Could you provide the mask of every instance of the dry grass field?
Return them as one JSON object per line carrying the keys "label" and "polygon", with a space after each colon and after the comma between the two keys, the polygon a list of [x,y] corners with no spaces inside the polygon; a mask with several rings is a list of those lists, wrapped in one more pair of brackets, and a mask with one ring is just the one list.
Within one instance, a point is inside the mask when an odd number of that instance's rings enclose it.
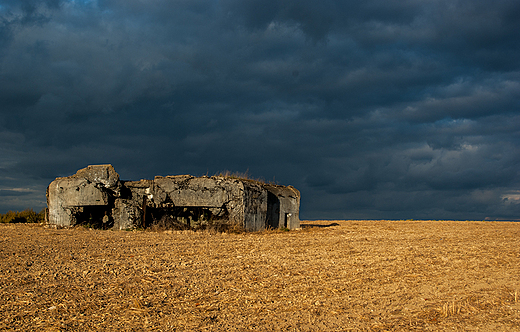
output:
{"label": "dry grass field", "polygon": [[271,231],[233,234],[202,232],[101,231],[82,228],[56,230],[33,225],[15,224],[0,224],[0,330],[15,331],[291,331],[520,331],[520,223],[486,222],[392,221],[308,221],[300,231]]}

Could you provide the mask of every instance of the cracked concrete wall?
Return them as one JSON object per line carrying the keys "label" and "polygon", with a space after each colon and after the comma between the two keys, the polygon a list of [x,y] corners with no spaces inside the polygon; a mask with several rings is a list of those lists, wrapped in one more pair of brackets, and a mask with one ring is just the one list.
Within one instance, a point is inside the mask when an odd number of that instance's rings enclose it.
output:
{"label": "cracked concrete wall", "polygon": [[130,200],[117,198],[114,202],[114,207],[112,208],[112,212],[113,224],[112,228],[117,230],[121,230],[132,229],[138,226],[143,216],[143,212],[142,207],[137,202]]}
{"label": "cracked concrete wall", "polygon": [[282,228],[295,229],[300,228],[299,210],[300,204],[300,192],[295,188],[291,186],[268,185],[264,185],[264,187],[268,192],[268,210],[267,223],[270,228]]}
{"label": "cracked concrete wall", "polygon": [[[212,218],[226,218],[230,224],[242,227],[248,231],[256,231],[264,229],[268,226],[275,227],[299,228],[298,210],[300,193],[292,187],[267,185],[252,181],[222,177],[194,177],[190,175],[166,176],[156,176],[154,180],[122,181],[111,165],[94,165],[78,171],[75,175],[64,178],[58,178],[49,185],[47,192],[48,210],[48,224],[60,226],[72,226],[78,223],[85,222],[85,218],[100,218],[105,214],[110,215],[110,226],[114,229],[128,229],[147,226],[152,221],[145,218],[155,218],[153,213],[161,215],[178,213],[172,218],[180,218],[189,223],[208,216]],[[276,208],[270,207],[269,204],[277,204]]]}
{"label": "cracked concrete wall", "polygon": [[245,181],[242,182],[244,195],[242,200],[243,208],[238,209],[243,212],[243,227],[248,231],[256,231],[265,229],[267,220],[267,192],[261,185]]}
{"label": "cracked concrete wall", "polygon": [[[125,182],[124,186],[129,189],[131,194],[128,199],[132,204],[124,203],[127,205],[137,206],[141,203],[154,208],[187,207],[196,207],[225,210],[230,223],[243,227],[247,230],[252,231],[264,229],[267,210],[267,192],[261,186],[236,179],[220,177],[195,177],[186,175],[162,177],[158,176],[153,180],[144,180],[132,182]],[[132,222],[123,222],[124,226]],[[133,223],[139,223],[135,219]],[[136,213],[134,218],[138,218]]]}
{"label": "cracked concrete wall", "polygon": [[76,223],[75,214],[80,207],[93,206],[108,206],[111,202],[111,197],[118,197],[120,188],[119,176],[111,165],[95,165],[79,170],[74,176],[58,178],[48,186],[47,191],[48,219],[49,224],[64,226],[71,226]]}
{"label": "cracked concrete wall", "polygon": [[217,207],[221,207],[233,200],[238,200],[241,195],[239,182],[217,177],[194,177],[184,175],[180,176],[156,177],[154,181],[155,185],[154,191],[162,198],[161,192],[176,206],[194,206]]}

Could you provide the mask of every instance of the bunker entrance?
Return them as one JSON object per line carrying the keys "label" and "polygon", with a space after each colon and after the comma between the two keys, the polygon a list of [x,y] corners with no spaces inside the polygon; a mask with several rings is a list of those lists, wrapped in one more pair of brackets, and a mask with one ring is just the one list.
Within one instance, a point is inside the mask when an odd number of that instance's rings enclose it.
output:
{"label": "bunker entrance", "polygon": [[[109,206],[105,205],[96,205],[92,206],[85,206],[75,207],[71,209],[72,216],[75,220],[75,224],[99,229],[104,228],[109,228],[113,226],[113,220],[111,217],[111,210]],[[105,215],[109,218],[105,218],[105,223],[103,222]]]}
{"label": "bunker entrance", "polygon": [[226,223],[228,220],[229,214],[225,206],[218,208],[193,206],[191,207],[162,207],[157,208],[151,207],[146,207],[146,210],[143,215],[142,226],[146,228],[150,227],[154,228],[179,230],[196,229],[203,229],[213,227],[217,225]]}
{"label": "bunker entrance", "polygon": [[268,192],[268,197],[267,218],[267,223],[270,228],[275,229],[279,228],[280,227],[279,222],[280,224],[280,201],[278,197],[274,194],[270,192]]}

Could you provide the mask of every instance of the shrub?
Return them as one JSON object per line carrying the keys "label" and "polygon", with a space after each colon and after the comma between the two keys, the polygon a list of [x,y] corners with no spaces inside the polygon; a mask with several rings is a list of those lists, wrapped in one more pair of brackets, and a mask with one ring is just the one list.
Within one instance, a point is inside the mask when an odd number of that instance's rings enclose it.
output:
{"label": "shrub", "polygon": [[4,214],[0,214],[0,222],[3,223],[40,223],[44,221],[45,217],[45,209],[42,209],[38,214],[31,209],[27,209],[21,212],[15,211],[9,211]]}

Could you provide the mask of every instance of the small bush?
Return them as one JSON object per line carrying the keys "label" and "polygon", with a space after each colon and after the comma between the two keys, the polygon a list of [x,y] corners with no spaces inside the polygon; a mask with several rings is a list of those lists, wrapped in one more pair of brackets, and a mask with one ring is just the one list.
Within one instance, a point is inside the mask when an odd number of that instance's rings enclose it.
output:
{"label": "small bush", "polygon": [[219,173],[214,175],[214,176],[219,177],[223,177],[229,179],[235,179],[245,181],[262,185],[267,184],[277,184],[277,183],[274,179],[271,181],[267,181],[261,178],[254,178],[248,173],[248,169],[245,173],[235,172],[231,172],[227,170],[226,171],[220,172]]}
{"label": "small bush", "polygon": [[15,211],[9,211],[4,214],[0,214],[0,223],[39,223],[44,222],[45,216],[45,209],[43,209],[38,213],[37,213],[31,209],[27,209],[21,212]]}

